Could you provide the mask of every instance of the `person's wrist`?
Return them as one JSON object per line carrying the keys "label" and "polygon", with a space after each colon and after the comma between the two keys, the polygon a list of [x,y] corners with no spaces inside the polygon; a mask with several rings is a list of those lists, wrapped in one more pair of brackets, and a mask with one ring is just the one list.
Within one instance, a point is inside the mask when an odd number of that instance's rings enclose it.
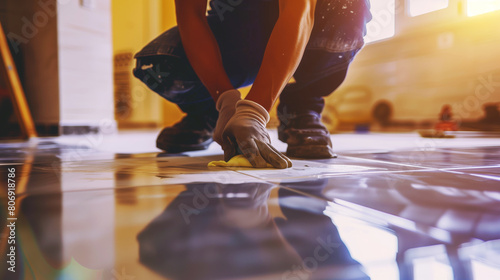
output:
{"label": "person's wrist", "polygon": [[268,112],[263,106],[256,102],[249,100],[241,100],[236,103],[236,112],[235,114],[241,115],[245,115],[249,117],[251,117],[257,120],[264,126],[268,125],[267,124],[270,120],[270,116]]}
{"label": "person's wrist", "polygon": [[241,95],[240,91],[236,89],[232,89],[224,92],[220,95],[216,103],[216,108],[219,112],[228,106],[234,107],[237,102],[241,100]]}

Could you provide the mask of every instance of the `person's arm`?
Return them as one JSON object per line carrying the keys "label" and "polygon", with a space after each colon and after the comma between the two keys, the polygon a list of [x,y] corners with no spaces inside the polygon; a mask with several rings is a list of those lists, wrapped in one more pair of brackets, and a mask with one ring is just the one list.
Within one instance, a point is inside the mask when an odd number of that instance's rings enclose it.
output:
{"label": "person's arm", "polygon": [[181,38],[185,52],[194,70],[213,98],[216,101],[221,94],[229,90],[234,89],[224,68],[220,51],[218,44],[209,26],[206,15],[208,0],[175,0],[177,22]]}
{"label": "person's arm", "polygon": [[314,23],[314,15],[317,0],[279,0],[280,10],[280,14],[272,33],[267,46],[261,67],[254,83],[246,99],[256,102],[269,111],[272,107],[286,85],[293,75],[301,60],[312,31]]}

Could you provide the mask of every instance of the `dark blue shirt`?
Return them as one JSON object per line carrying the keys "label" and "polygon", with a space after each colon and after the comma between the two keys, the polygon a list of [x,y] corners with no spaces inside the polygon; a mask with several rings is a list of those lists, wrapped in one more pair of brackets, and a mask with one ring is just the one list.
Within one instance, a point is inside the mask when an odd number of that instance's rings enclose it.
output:
{"label": "dark blue shirt", "polygon": [[[366,25],[372,18],[370,11],[370,4],[369,0],[318,0],[316,9],[314,26],[307,49],[321,49],[333,52],[343,52],[358,49],[364,44],[363,38],[366,33]],[[272,24],[274,24],[278,16],[278,0],[211,0],[212,11],[210,13],[215,16],[219,16],[219,19],[223,21],[228,14],[245,12],[254,13],[258,10],[259,15],[266,14]],[[263,5],[263,3],[268,3],[272,5]]]}
{"label": "dark blue shirt", "polygon": [[[222,53],[245,49],[247,55],[261,58],[279,14],[279,0],[211,0],[210,4],[212,8],[208,13],[208,21],[219,43]],[[318,0],[316,10],[314,27],[306,49],[313,50],[324,50],[330,52],[345,52],[354,51],[362,47],[364,43],[363,37],[366,33],[366,25],[371,19],[369,0]],[[135,55],[136,58],[141,57],[161,55],[185,57],[177,26],[160,35]]]}

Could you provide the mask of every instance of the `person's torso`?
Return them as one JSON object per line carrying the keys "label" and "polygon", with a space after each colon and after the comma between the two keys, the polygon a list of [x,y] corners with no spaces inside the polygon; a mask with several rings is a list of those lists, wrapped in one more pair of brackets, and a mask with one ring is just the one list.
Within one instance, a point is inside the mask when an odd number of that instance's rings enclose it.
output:
{"label": "person's torso", "polygon": [[[314,26],[307,49],[322,49],[334,52],[340,52],[351,51],[360,48],[364,43],[363,37],[366,35],[366,24],[371,20],[370,5],[369,0],[318,0],[316,8]],[[247,12],[250,13],[267,13],[271,19],[271,29],[278,16],[278,0],[211,0],[212,11],[208,12],[222,20],[234,13],[235,14]],[[263,7],[267,8],[272,7],[270,11],[262,11]]]}

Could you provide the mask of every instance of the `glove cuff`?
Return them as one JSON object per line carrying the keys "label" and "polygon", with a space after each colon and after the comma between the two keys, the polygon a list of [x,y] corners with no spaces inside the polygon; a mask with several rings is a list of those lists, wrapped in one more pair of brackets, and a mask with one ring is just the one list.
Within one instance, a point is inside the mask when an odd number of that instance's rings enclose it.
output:
{"label": "glove cuff", "polygon": [[265,126],[270,120],[270,116],[268,112],[264,107],[257,103],[253,101],[247,100],[241,100],[236,103],[236,114],[248,114],[257,119]]}
{"label": "glove cuff", "polygon": [[232,106],[241,99],[241,95],[240,91],[236,89],[232,89],[224,92],[220,95],[217,101],[216,106],[217,111],[221,111],[225,104],[228,104]]}

